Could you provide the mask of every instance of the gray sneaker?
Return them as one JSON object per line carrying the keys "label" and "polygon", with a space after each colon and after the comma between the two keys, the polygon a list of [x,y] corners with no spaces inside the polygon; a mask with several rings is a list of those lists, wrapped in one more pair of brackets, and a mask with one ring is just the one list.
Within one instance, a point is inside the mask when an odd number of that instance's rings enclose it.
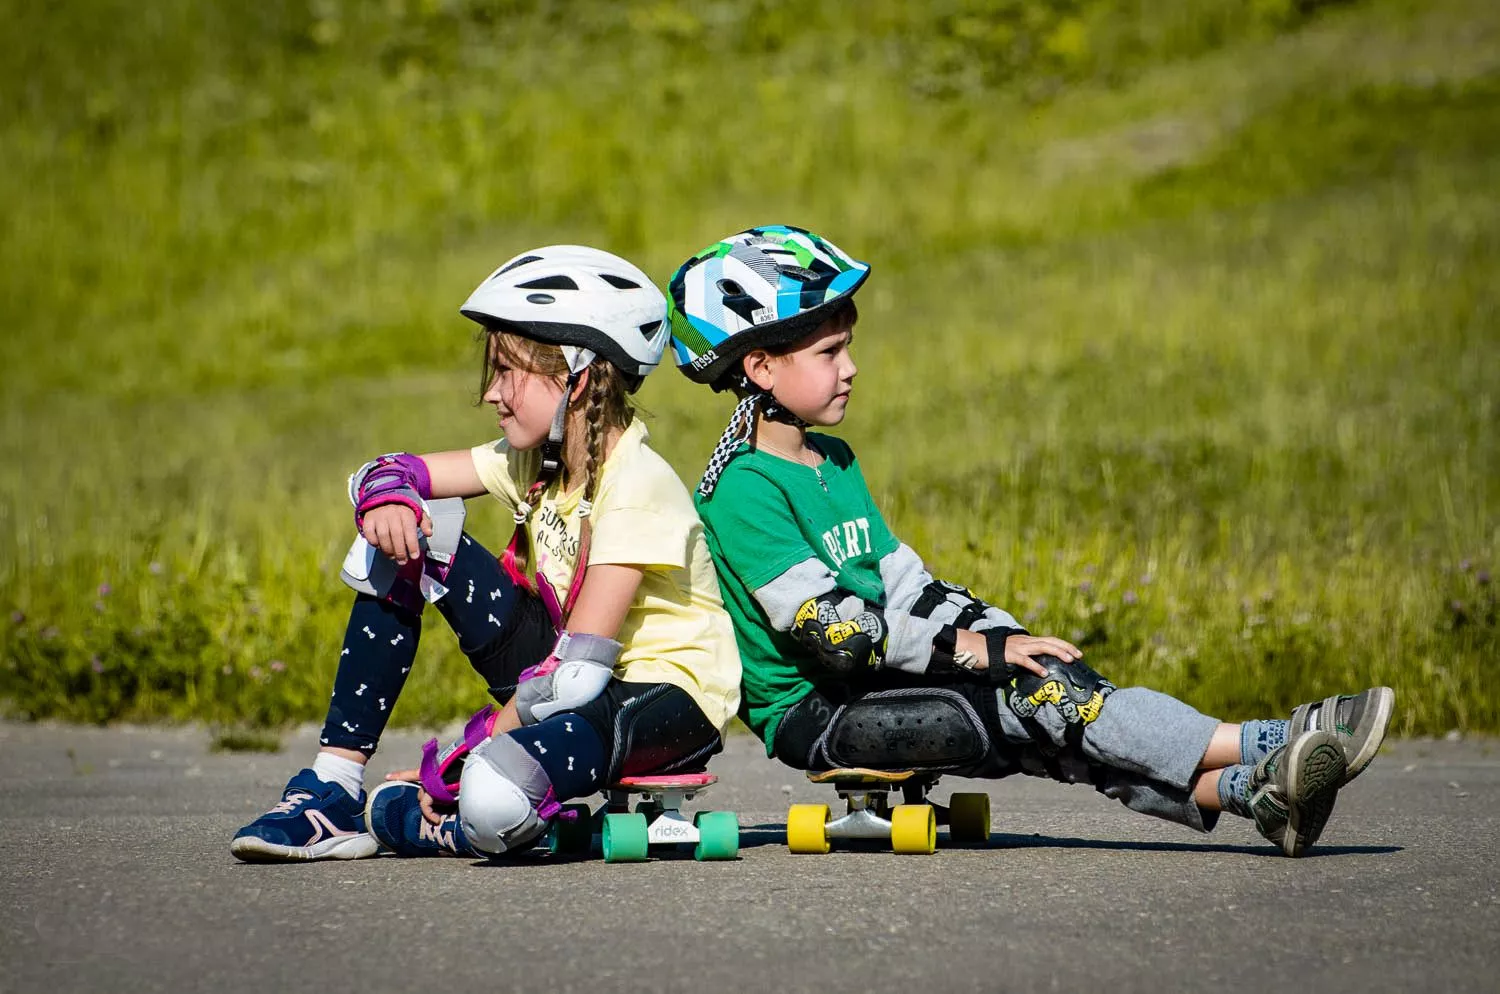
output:
{"label": "gray sneaker", "polygon": [[1316,842],[1331,815],[1339,787],[1346,773],[1347,765],[1338,737],[1327,731],[1308,731],[1292,738],[1284,745],[1273,751],[1258,764],[1251,776],[1251,812],[1258,831],[1290,857],[1300,857]]}
{"label": "gray sneaker", "polygon": [[1355,695],[1339,695],[1297,706],[1293,711],[1288,732],[1289,741],[1307,731],[1321,730],[1335,733],[1344,752],[1347,769],[1340,786],[1348,783],[1366,768],[1379,750],[1393,711],[1394,691],[1387,687],[1375,687]]}

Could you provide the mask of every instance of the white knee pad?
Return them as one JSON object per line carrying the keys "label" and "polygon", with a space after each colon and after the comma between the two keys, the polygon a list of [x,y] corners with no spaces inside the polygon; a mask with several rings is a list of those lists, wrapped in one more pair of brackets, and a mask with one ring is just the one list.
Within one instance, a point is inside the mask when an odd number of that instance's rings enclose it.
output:
{"label": "white knee pad", "polygon": [[529,845],[546,829],[549,820],[541,816],[537,805],[550,798],[551,782],[536,760],[508,735],[498,735],[475,748],[466,760],[460,779],[458,814],[464,836],[473,848],[488,855],[497,855]]}

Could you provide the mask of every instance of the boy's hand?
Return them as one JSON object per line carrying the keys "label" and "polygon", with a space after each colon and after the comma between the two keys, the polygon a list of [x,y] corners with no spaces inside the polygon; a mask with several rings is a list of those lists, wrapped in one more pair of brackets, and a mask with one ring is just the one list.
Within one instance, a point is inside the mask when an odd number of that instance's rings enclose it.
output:
{"label": "boy's hand", "polygon": [[[1046,668],[1032,657],[1039,655],[1053,655],[1067,664],[1082,659],[1082,652],[1077,647],[1062,639],[1049,636],[1012,635],[1005,639],[1004,663],[1025,669],[1039,676],[1046,676]],[[961,630],[957,634],[955,647],[958,652],[968,651],[976,656],[975,670],[987,670],[990,665],[987,642],[983,633]]]}
{"label": "boy's hand", "polygon": [[[399,565],[404,565],[410,560],[419,558],[421,554],[420,539],[415,515],[411,509],[401,504],[387,504],[373,508],[364,514],[361,531],[365,540]],[[430,516],[423,514],[420,526],[421,535],[430,537],[434,531]]]}
{"label": "boy's hand", "polygon": [[1082,658],[1082,651],[1067,641],[1051,636],[1028,636],[1013,635],[1005,640],[1005,662],[1028,670],[1038,676],[1046,677],[1047,673],[1045,666],[1032,657],[1040,655],[1051,655],[1066,663],[1072,663]]}

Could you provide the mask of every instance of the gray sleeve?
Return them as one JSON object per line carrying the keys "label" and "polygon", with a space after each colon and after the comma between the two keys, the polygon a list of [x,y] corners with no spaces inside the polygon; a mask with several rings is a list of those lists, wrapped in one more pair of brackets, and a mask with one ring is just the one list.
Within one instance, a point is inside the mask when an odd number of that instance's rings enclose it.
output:
{"label": "gray sleeve", "polygon": [[[792,629],[798,609],[808,600],[829,593],[837,588],[836,578],[824,563],[813,557],[794,565],[766,584],[752,591],[752,595],[765,612],[773,628],[784,633]],[[851,596],[845,599],[861,606],[846,615],[840,605],[840,617],[844,620],[851,618],[862,608],[863,602]]]}
{"label": "gray sleeve", "polygon": [[[933,581],[914,550],[901,544],[897,550],[882,558],[879,565],[886,596],[886,606],[881,612],[888,630],[883,666],[917,674],[925,673],[931,660],[934,636],[959,613],[957,607],[945,612],[948,620],[920,618],[910,613],[910,607]],[[837,589],[837,579],[824,563],[811,557],[792,567],[753,593],[774,628],[783,632],[791,631],[799,608],[810,599],[828,594]],[[841,620],[851,620],[869,608],[862,599],[849,594],[838,601],[837,612]]]}
{"label": "gray sleeve", "polygon": [[951,625],[977,632],[998,628],[1025,629],[1012,615],[975,597],[965,588],[934,579],[915,551],[903,543],[880,561],[881,576],[887,593],[885,617],[890,632],[887,653],[887,665],[914,673],[926,672],[931,660],[934,640],[944,627]]}
{"label": "gray sleeve", "polygon": [[[934,639],[950,619],[918,617],[910,612],[926,588],[935,581],[915,551],[904,543],[881,559],[879,565],[882,580],[886,593],[885,617],[889,633],[886,654],[886,665],[910,673],[926,673],[931,660]],[[956,618],[956,609],[950,614]]]}

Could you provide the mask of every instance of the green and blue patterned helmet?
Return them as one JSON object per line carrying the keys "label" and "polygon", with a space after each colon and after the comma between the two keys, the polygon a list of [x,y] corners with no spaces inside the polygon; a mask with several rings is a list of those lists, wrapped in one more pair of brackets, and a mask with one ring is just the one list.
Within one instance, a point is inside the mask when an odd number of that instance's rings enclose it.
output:
{"label": "green and blue patterned helmet", "polygon": [[730,386],[738,360],[753,349],[786,346],[814,331],[841,302],[851,297],[869,274],[869,264],[855,260],[826,239],[803,229],[781,224],[749,229],[712,244],[679,267],[671,279],[668,295],[673,347],[679,369],[693,381],[724,389]]}

